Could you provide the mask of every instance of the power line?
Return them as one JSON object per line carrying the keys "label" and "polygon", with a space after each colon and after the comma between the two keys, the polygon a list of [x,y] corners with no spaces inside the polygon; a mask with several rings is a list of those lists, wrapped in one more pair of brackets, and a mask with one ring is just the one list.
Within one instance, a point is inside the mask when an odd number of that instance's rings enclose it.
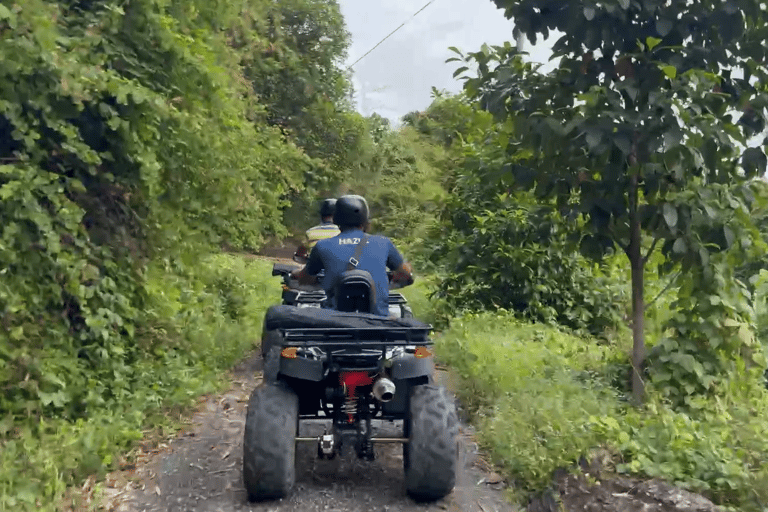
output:
{"label": "power line", "polygon": [[358,59],[346,69],[348,71],[359,62],[374,50],[396,32],[414,18],[436,0],[429,0],[422,8],[415,12],[412,16],[391,32],[381,40],[367,52],[362,56]]}

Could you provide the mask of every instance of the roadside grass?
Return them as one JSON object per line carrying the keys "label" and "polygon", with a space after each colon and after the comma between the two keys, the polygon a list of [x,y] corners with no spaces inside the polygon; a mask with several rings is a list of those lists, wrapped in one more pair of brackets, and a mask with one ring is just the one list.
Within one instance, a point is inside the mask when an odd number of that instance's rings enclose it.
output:
{"label": "roadside grass", "polygon": [[467,315],[453,320],[436,342],[437,354],[459,377],[458,394],[478,428],[480,442],[516,489],[519,498],[551,489],[555,469],[574,469],[582,456],[588,460],[598,450],[613,455],[607,471],[661,479],[702,494],[734,510],[763,511],[768,501],[768,440],[765,427],[768,422],[768,396],[762,386],[733,385],[724,398],[699,401],[697,410],[683,412],[674,410],[649,390],[648,400],[642,408],[631,407],[625,399],[628,370],[628,354],[626,348],[576,336],[553,327],[522,322],[504,311]]}
{"label": "roadside grass", "polygon": [[[147,276],[147,300],[144,330],[135,337],[141,345],[141,356],[133,365],[123,394],[75,421],[56,418],[32,418],[22,423],[3,424],[0,447],[0,510],[85,510],[95,507],[94,502],[80,493],[82,484],[89,476],[100,482],[107,472],[119,468],[131,459],[131,451],[139,440],[154,440],[171,435],[181,427],[180,414],[189,410],[199,396],[222,389],[224,372],[247,353],[253,350],[260,336],[263,314],[268,306],[279,299],[280,285],[271,276],[271,262],[217,254],[202,259],[186,269],[172,269],[152,265]],[[100,488],[98,484],[92,489],[97,495]]]}

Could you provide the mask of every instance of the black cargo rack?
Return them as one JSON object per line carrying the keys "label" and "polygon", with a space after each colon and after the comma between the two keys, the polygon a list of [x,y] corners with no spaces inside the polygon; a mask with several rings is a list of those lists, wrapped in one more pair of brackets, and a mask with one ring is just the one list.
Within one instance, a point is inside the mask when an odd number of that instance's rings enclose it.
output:
{"label": "black cargo rack", "polygon": [[433,344],[428,336],[434,327],[430,325],[424,327],[376,327],[354,328],[304,328],[280,329],[284,334],[283,345],[296,347],[337,345],[341,347],[348,347],[352,344],[356,347],[361,347],[402,346],[415,345],[419,346]]}

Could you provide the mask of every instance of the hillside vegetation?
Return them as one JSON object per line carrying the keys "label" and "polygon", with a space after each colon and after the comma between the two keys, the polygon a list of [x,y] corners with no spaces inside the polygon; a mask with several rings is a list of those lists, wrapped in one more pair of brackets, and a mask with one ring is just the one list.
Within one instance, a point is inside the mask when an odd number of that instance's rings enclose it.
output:
{"label": "hillside vegetation", "polygon": [[435,91],[431,106],[405,116],[397,130],[377,114],[365,118],[353,110],[350,77],[341,67],[349,40],[336,0],[137,0],[0,0],[0,304],[0,509],[16,510],[82,509],[75,487],[124,464],[134,442],[173,424],[169,412],[216,388],[223,371],[256,344],[264,308],[280,296],[268,264],[220,254],[223,246],[251,252],[315,223],[317,199],[349,192],[365,194],[372,208],[374,230],[393,237],[420,274],[417,287],[406,291],[417,313],[444,330],[437,347],[462,380],[462,394],[496,463],[523,493],[552,493],[552,474],[601,449],[612,455],[612,471],[670,480],[734,508],[759,511],[768,506],[766,355],[768,336],[768,188],[765,182],[768,12],[761,2],[709,2],[495,0],[531,42],[559,30],[557,69],[544,75],[509,43],[454,57],[465,90],[456,96]]}
{"label": "hillside vegetation", "polygon": [[279,297],[257,264],[208,255],[222,245],[255,251],[268,239],[289,233],[282,215],[289,204],[313,201],[322,190],[368,171],[370,161],[390,158],[376,140],[377,119],[366,119],[351,109],[349,78],[339,67],[349,41],[336,1],[312,0],[230,2],[202,0],[4,1],[0,2],[0,375],[1,509],[36,510],[63,506],[67,487],[119,465],[123,453],[147,426],[158,426],[157,412],[183,404],[212,387],[222,372],[255,343],[266,297]]}

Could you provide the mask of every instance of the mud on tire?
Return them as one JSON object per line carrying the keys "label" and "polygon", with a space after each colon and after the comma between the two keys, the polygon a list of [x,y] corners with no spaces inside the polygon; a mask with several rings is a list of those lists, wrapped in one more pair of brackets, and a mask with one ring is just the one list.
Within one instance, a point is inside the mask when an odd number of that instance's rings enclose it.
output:
{"label": "mud on tire", "polygon": [[405,422],[405,434],[410,440],[404,446],[404,462],[406,489],[410,496],[419,501],[431,501],[439,499],[451,492],[455,485],[458,462],[458,420],[454,402],[444,387],[431,385],[420,385],[413,388],[410,400],[409,414]]}
{"label": "mud on tire", "polygon": [[243,461],[243,478],[249,501],[283,498],[289,493],[295,482],[295,443],[298,414],[298,396],[283,383],[264,383],[253,391],[248,404],[245,426]]}

